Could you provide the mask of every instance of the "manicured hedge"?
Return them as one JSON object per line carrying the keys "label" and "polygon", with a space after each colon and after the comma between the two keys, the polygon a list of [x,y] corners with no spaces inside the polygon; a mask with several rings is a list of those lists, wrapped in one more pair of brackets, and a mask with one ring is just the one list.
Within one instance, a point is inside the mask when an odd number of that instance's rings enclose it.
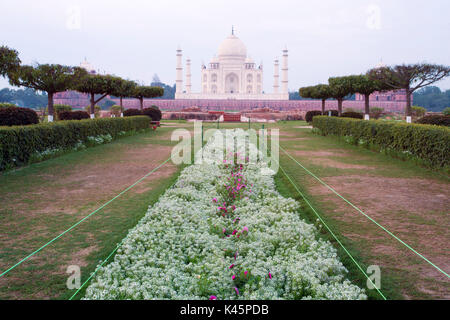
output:
{"label": "manicured hedge", "polygon": [[321,111],[313,110],[312,111],[308,111],[305,116],[305,121],[310,122],[312,122],[313,117],[320,115],[322,115],[322,112]]}
{"label": "manicured hedge", "polygon": [[362,119],[363,119],[363,114],[358,112],[348,111],[350,112],[346,112],[342,113],[341,117],[347,118]]}
{"label": "manicured hedge", "polygon": [[59,120],[76,120],[89,119],[90,117],[90,116],[87,112],[83,111],[62,111],[58,113]]}
{"label": "manicured hedge", "polygon": [[402,154],[406,154],[420,159],[426,164],[435,167],[450,167],[450,129],[446,127],[442,127],[429,125],[398,123],[387,122],[379,120],[373,120],[367,121],[348,118],[342,118],[318,116],[313,118],[313,127],[319,129],[322,135],[351,136],[354,143],[362,143],[369,146],[374,146],[384,150],[392,150]]}
{"label": "manicured hedge", "polygon": [[39,123],[39,118],[37,114],[34,110],[28,108],[12,107],[6,107],[4,108],[0,108],[0,126],[28,125],[35,124]]}
{"label": "manicured hedge", "polygon": [[142,115],[142,111],[138,109],[126,109],[123,113],[125,118],[126,117]]}
{"label": "manicured hedge", "polygon": [[158,108],[152,107],[148,108],[145,108],[142,113],[144,115],[146,115],[150,117],[153,121],[160,121],[162,117],[162,113],[161,112]]}
{"label": "manicured hedge", "polygon": [[425,116],[417,120],[416,123],[423,124],[428,124],[432,125],[445,126],[450,127],[450,115],[427,115],[429,116]]}
{"label": "manicured hedge", "polygon": [[145,116],[137,116],[139,117],[117,118],[106,118],[75,121],[62,121],[26,126],[0,127],[0,170],[4,170],[12,167],[24,165],[28,163],[33,154],[43,152],[47,150],[58,149],[67,150],[73,148],[80,142],[84,142],[88,141],[88,137],[95,137],[101,135],[111,135],[113,139],[122,133],[137,130],[145,129],[150,127],[150,119]]}

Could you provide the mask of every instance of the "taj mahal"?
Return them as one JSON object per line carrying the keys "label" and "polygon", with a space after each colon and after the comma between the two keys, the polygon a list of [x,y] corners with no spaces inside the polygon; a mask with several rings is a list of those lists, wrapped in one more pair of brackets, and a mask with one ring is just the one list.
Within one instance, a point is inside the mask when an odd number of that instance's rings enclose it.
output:
{"label": "taj mahal", "polygon": [[289,100],[288,85],[288,51],[286,48],[282,51],[281,74],[281,88],[280,86],[279,59],[274,59],[273,88],[273,93],[265,93],[263,90],[263,64],[257,66],[252,58],[247,55],[247,49],[245,45],[235,34],[233,28],[231,33],[219,46],[217,53],[211,60],[208,66],[201,65],[201,93],[192,93],[191,72],[191,59],[186,59],[186,65],[185,86],[183,86],[183,66],[182,51],[179,47],[176,54],[177,59],[176,72],[176,90],[175,99],[209,99],[242,100]]}

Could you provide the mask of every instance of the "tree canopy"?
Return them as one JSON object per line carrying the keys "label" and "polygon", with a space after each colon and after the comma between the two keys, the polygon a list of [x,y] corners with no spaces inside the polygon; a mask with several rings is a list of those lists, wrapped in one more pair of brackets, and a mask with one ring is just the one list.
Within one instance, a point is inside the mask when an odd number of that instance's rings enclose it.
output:
{"label": "tree canopy", "polygon": [[392,90],[401,89],[406,90],[407,100],[406,115],[411,117],[411,95],[417,90],[432,84],[445,78],[450,74],[450,67],[442,65],[423,63],[418,64],[404,64],[391,67],[374,68],[368,71],[367,75],[371,79],[379,81]]}
{"label": "tree canopy", "polygon": [[160,87],[150,86],[137,86],[134,90],[133,97],[139,99],[140,101],[140,107],[142,111],[143,109],[143,99],[146,98],[153,98],[162,96],[164,93],[164,89]]}
{"label": "tree canopy", "polygon": [[[116,92],[117,92],[122,85],[124,80],[118,77],[113,76],[109,75],[97,75],[87,74],[76,82],[73,88],[74,89],[80,92],[90,94],[90,111],[91,115],[95,115],[95,105],[97,104],[107,96]],[[99,95],[97,99],[95,95]]]}
{"label": "tree canopy", "polygon": [[5,46],[0,46],[0,76],[6,77],[9,73],[14,72],[20,67],[21,61],[18,56],[18,52],[16,50],[9,48]]}
{"label": "tree canopy", "polygon": [[342,113],[342,103],[345,97],[355,93],[353,88],[354,76],[346,76],[342,77],[332,77],[328,79],[330,89],[331,97],[338,101],[338,110],[340,116]]}
{"label": "tree canopy", "polygon": [[27,65],[21,66],[12,72],[8,73],[9,81],[11,85],[19,86],[23,86],[37,90],[46,92],[48,96],[48,109],[51,122],[54,114],[53,101],[53,95],[58,92],[62,92],[72,88],[75,83],[85,76],[87,73],[83,68],[65,66],[57,64],[39,64],[36,66],[31,66]]}

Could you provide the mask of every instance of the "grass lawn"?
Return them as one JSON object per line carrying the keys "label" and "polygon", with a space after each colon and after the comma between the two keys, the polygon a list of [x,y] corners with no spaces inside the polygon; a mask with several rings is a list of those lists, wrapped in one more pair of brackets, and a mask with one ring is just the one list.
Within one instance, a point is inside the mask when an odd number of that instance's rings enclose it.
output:
{"label": "grass lawn", "polygon": [[[150,132],[120,139],[111,143],[64,155],[60,157],[4,173],[0,177],[0,268],[2,272],[83,218],[149,172],[170,157],[171,148],[175,143],[170,141],[171,128],[162,127],[155,132]],[[161,193],[174,182],[181,168],[175,166],[169,162],[119,198],[25,262],[0,279],[0,299],[67,299],[75,291],[66,289],[66,270],[69,265],[80,265],[83,282],[95,268],[99,261],[105,258],[147,211],[148,206],[156,201]]]}
{"label": "grass lawn", "polygon": [[[280,125],[280,145],[294,158],[351,202],[407,243],[446,272],[450,272],[450,256],[448,250],[450,236],[448,232],[450,205],[448,201],[450,194],[449,178],[442,172],[435,172],[418,166],[412,162],[404,161],[348,144],[338,138],[315,135],[309,130],[290,123]],[[381,290],[388,298],[423,299],[437,298],[448,299],[450,290],[448,278],[439,272],[350,206],[311,176],[284,153],[280,150],[280,163],[301,190],[305,194],[346,247],[364,267],[377,264],[381,270]],[[281,193],[299,198],[298,194],[280,171],[275,179]],[[365,278],[348,258],[344,251],[340,250],[341,257],[349,268],[353,279],[365,286]],[[311,210],[307,210],[305,203],[305,216],[313,223],[317,218]],[[379,295],[372,289],[371,296],[375,298]]]}

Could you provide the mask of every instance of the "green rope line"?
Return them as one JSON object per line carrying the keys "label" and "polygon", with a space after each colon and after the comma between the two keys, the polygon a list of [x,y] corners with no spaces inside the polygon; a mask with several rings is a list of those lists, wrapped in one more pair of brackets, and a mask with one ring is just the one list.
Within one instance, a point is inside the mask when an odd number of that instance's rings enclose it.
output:
{"label": "green rope line", "polygon": [[109,259],[119,248],[122,244],[125,238],[115,247],[115,248],[108,256],[95,270],[81,286],[77,290],[69,299],[70,300],[72,300],[78,293],[90,280],[97,272]]}
{"label": "green rope line", "polygon": [[[69,299],[70,300],[72,300],[82,289],[98,271],[114,254],[120,247],[123,243],[126,238],[126,237],[122,239],[122,240],[115,248],[107,257],[94,271],[82,285],[77,290]],[[178,180],[177,178],[174,182],[167,190],[172,189]]]}
{"label": "green rope line", "polygon": [[379,227],[395,239],[405,246],[414,253],[432,266],[437,270],[448,277],[450,277],[448,274],[417,251],[405,242],[396,236],[391,232],[361,210],[352,203],[346,199],[341,195],[334,189],[328,185],[323,181],[306,168],[289,154],[286,150],[279,145],[280,149],[285,153],[295,162],[307,172],[307,173],[313,177],[343,200]]}
{"label": "green rope line", "polygon": [[308,200],[305,196],[298,188],[282,167],[280,163],[279,166],[282,171],[287,178],[296,190],[302,197],[304,200],[309,206],[327,229],[334,238],[347,254],[349,257],[363,274],[370,282],[384,300],[388,300],[387,299],[381,291],[372,281],[370,278],[359,264],[336,236],[331,229],[325,222]]}
{"label": "green rope line", "polygon": [[71,227],[63,232],[41,247],[30,254],[8,269],[0,274],[0,278],[6,274],[18,266],[49,245],[61,237],[65,234],[73,229],[87,219],[105,207],[119,197],[128,191],[157,170],[168,162],[171,158],[169,158],[148,173],[140,179],[128,187],[113,198],[107,202],[79,221]]}

